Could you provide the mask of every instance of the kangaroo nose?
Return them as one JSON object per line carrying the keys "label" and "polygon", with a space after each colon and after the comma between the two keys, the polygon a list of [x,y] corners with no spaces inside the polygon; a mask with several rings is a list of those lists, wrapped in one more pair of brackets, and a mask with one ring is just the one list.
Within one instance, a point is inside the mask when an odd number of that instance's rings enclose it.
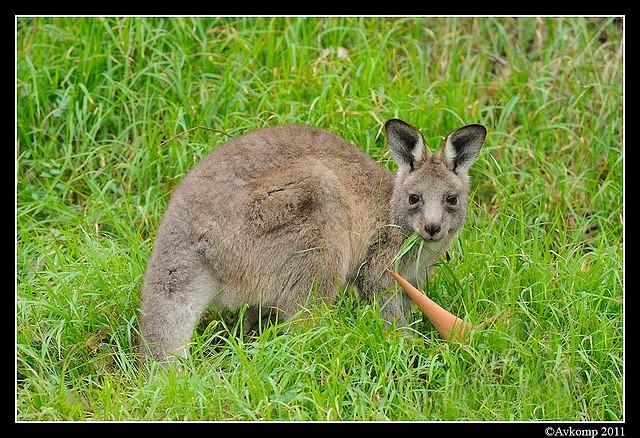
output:
{"label": "kangaroo nose", "polygon": [[440,225],[436,224],[429,224],[424,226],[424,228],[427,233],[432,236],[436,235],[441,229]]}

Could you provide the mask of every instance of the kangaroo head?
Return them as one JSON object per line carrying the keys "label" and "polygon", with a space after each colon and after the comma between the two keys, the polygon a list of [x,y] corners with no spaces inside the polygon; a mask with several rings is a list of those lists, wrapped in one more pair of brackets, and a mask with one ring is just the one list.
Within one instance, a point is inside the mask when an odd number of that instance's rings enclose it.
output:
{"label": "kangaroo head", "polygon": [[388,146],[392,156],[398,167],[391,206],[397,224],[407,232],[416,232],[427,242],[436,242],[448,235],[457,232],[462,226],[466,213],[468,193],[468,169],[476,159],[488,131],[482,126],[477,124],[467,125],[453,131],[446,137],[443,148],[437,153],[432,153],[426,148],[423,137],[417,129],[398,119],[386,121],[385,128]]}

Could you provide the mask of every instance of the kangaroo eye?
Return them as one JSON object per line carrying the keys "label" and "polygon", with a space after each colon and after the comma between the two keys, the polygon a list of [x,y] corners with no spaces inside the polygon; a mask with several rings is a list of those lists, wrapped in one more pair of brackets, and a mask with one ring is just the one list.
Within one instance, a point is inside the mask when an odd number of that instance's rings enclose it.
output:
{"label": "kangaroo eye", "polygon": [[414,194],[410,194],[412,195],[409,195],[409,204],[413,205],[419,202],[419,196]]}
{"label": "kangaroo eye", "polygon": [[448,195],[446,198],[446,202],[450,205],[456,205],[458,200],[457,196],[455,195]]}

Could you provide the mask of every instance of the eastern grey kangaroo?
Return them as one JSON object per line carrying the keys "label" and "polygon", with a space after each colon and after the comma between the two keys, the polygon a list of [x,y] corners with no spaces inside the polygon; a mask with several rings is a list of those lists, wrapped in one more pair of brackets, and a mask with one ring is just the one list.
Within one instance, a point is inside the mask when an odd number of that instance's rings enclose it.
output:
{"label": "eastern grey kangaroo", "polygon": [[[477,124],[467,125],[449,133],[439,153],[429,152],[419,130],[398,119],[391,119],[384,126],[389,150],[398,168],[395,176],[356,146],[329,132],[308,126],[286,126],[260,129],[238,137],[215,149],[190,171],[173,193],[157,234],[156,242],[144,277],[141,328],[144,344],[156,359],[163,359],[172,354],[185,355],[196,324],[205,308],[234,311],[246,304],[245,329],[254,326],[258,319],[276,315],[282,320],[289,318],[305,305],[313,292],[328,303],[334,300],[342,285],[355,284],[361,296],[382,303],[382,317],[401,326],[407,325],[405,314],[409,304],[405,294],[396,292],[392,280],[386,273],[404,240],[415,231],[430,251],[422,254],[420,266],[427,271],[449,245],[465,218],[469,188],[468,169],[477,157],[486,136],[486,128]],[[415,284],[412,268],[407,277]]]}

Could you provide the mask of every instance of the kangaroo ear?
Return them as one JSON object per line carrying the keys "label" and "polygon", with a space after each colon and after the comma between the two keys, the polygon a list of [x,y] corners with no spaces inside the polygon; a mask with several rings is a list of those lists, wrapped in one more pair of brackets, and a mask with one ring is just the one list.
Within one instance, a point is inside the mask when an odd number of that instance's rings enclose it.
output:
{"label": "kangaroo ear", "polygon": [[400,170],[412,171],[418,166],[422,159],[425,148],[424,144],[424,140],[420,131],[408,124],[398,119],[390,119],[385,124],[385,130],[387,139],[388,147],[394,160],[397,164]]}
{"label": "kangaroo ear", "polygon": [[484,126],[477,124],[470,124],[457,129],[449,134],[445,140],[444,153],[445,160],[450,169],[457,174],[466,174],[469,168],[476,159],[486,137],[487,131]]}

